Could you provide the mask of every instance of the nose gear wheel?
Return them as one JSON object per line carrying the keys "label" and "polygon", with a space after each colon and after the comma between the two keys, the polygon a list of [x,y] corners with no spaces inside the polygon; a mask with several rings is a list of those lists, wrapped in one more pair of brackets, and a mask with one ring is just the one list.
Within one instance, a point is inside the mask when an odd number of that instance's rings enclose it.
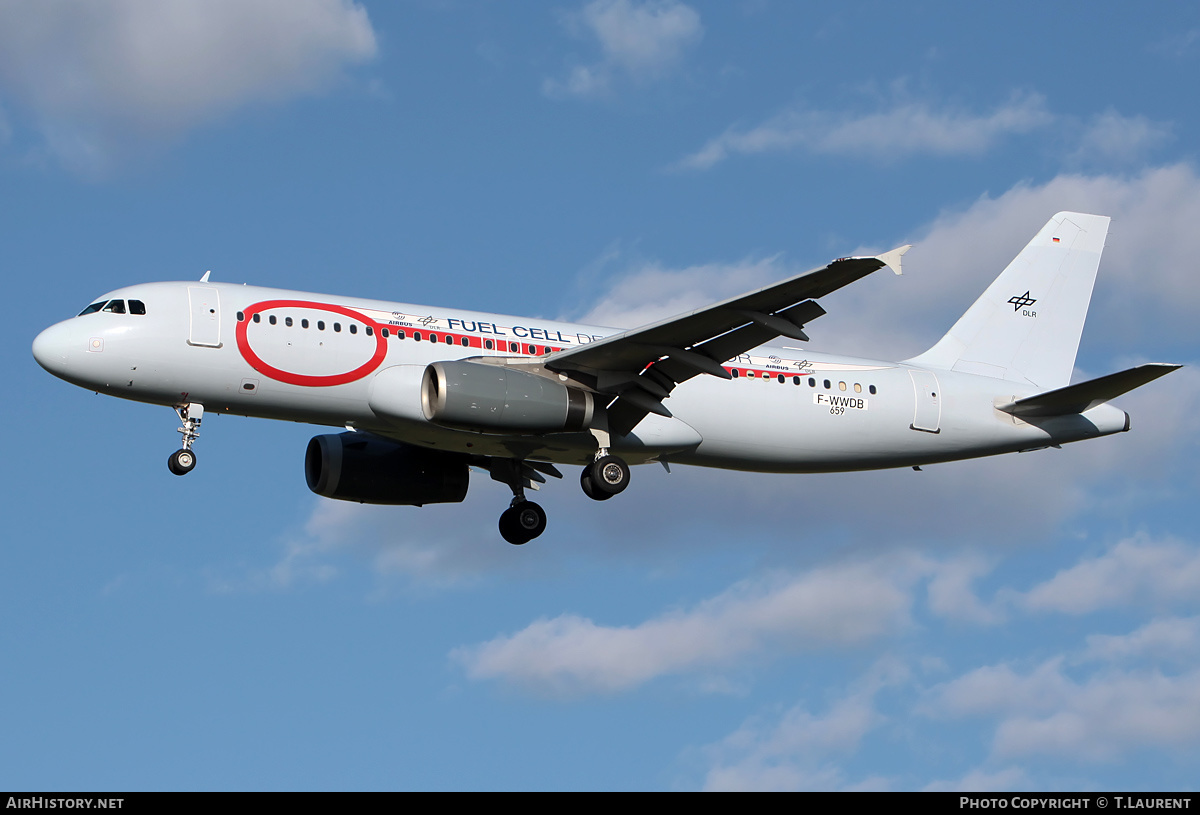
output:
{"label": "nose gear wheel", "polygon": [[173,474],[181,476],[185,475],[195,467],[196,461],[196,456],[194,452],[188,449],[180,449],[171,454],[168,460],[168,468]]}

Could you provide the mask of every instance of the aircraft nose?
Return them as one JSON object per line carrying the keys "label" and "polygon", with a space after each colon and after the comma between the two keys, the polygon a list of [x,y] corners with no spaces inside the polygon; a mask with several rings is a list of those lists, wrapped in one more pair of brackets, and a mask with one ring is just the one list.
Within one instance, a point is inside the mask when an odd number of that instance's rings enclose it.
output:
{"label": "aircraft nose", "polygon": [[44,369],[53,374],[61,377],[66,374],[69,363],[70,329],[63,323],[59,323],[44,330],[33,340],[32,349],[34,358]]}

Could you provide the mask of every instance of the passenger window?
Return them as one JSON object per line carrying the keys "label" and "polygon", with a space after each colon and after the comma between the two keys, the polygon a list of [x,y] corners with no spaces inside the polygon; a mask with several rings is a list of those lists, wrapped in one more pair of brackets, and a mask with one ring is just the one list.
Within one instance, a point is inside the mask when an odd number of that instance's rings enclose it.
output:
{"label": "passenger window", "polygon": [[277,319],[276,315],[270,315],[268,319],[270,324],[272,325],[276,325],[277,323]]}
{"label": "passenger window", "polygon": [[739,369],[735,368],[731,370],[732,376],[735,379],[740,377]]}
{"label": "passenger window", "polygon": [[355,324],[350,324],[349,329],[350,333],[352,334],[356,334],[357,332],[357,325]]}
{"label": "passenger window", "polygon": [[102,301],[91,304],[82,311],[76,316],[82,316],[98,312],[103,308],[107,301]]}
{"label": "passenger window", "polygon": [[847,387],[845,382],[841,381],[840,383],[839,381],[839,390],[844,391],[846,391]]}
{"label": "passenger window", "polygon": [[365,332],[367,336],[373,336],[373,331],[372,327],[368,326],[366,327],[365,328]]}
{"label": "passenger window", "polygon": [[103,310],[105,312],[120,314],[126,314],[125,304],[123,300],[113,300],[106,305]]}
{"label": "passenger window", "polygon": [[245,317],[244,312],[238,310],[236,317],[238,322],[245,322]]}
{"label": "passenger window", "polygon": [[779,383],[784,383],[785,381],[785,376],[782,374],[778,374],[777,379]]}
{"label": "passenger window", "polygon": [[469,347],[469,339],[465,336],[460,338],[460,342],[461,346],[465,347]]}
{"label": "passenger window", "polygon": [[302,319],[301,322],[301,327],[307,330],[310,326],[309,320],[307,319]]}
{"label": "passenger window", "polygon": [[793,381],[795,385],[799,386],[801,383],[801,378],[798,376],[793,376]]}
{"label": "passenger window", "polygon": [[855,382],[854,386],[854,390],[857,394],[862,392],[862,388],[861,384]]}
{"label": "passenger window", "polygon": [[293,326],[293,320],[290,316],[285,318],[285,324],[288,328]]}
{"label": "passenger window", "polygon": [[430,342],[432,343],[436,343],[438,342],[438,338],[436,334],[431,333],[429,337]]}
{"label": "passenger window", "polygon": [[420,332],[414,332],[413,336],[414,340],[418,342],[422,340],[422,337]]}
{"label": "passenger window", "polygon": [[139,300],[129,300],[129,310],[132,315],[145,315],[146,311],[144,303]]}
{"label": "passenger window", "polygon": [[489,350],[493,350],[494,344],[492,340],[489,339],[484,342],[485,349]]}
{"label": "passenger window", "polygon": [[333,328],[334,332],[339,332],[341,331],[341,327],[340,323],[336,322],[333,324]]}
{"label": "passenger window", "polygon": [[873,395],[876,394],[876,386],[870,384],[869,389],[869,393]]}
{"label": "passenger window", "polygon": [[256,312],[253,316],[253,322],[258,323],[262,322],[261,321],[261,314],[257,313]]}
{"label": "passenger window", "polygon": [[317,328],[322,331],[325,330],[325,325],[324,321],[318,321],[317,324]]}
{"label": "passenger window", "polygon": [[382,337],[386,339],[389,338],[389,329],[385,327],[381,329],[381,331]]}
{"label": "passenger window", "polygon": [[827,379],[823,381],[824,388],[828,390],[829,389],[831,388],[831,381]]}
{"label": "passenger window", "polygon": [[810,387],[814,387],[815,389],[816,383],[816,382],[815,378],[810,377],[808,381]]}
{"label": "passenger window", "polygon": [[509,348],[511,353],[519,353],[519,347],[517,343],[513,342],[509,344]]}

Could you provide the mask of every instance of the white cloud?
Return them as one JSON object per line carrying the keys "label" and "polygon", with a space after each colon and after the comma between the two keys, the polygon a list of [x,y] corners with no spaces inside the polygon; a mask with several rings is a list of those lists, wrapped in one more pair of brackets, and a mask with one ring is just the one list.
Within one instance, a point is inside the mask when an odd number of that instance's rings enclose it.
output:
{"label": "white cloud", "polygon": [[926,711],[932,714],[958,716],[988,713],[1000,710],[1014,709],[1026,712],[1051,712],[1068,696],[1072,683],[1061,672],[1061,658],[1044,663],[1028,674],[1022,675],[1006,664],[987,666],[976,669],[954,680],[935,687],[931,694],[935,701]]}
{"label": "white cloud", "polygon": [[1065,694],[1054,713],[1038,717],[1016,710],[997,727],[993,746],[995,755],[1003,757],[1040,754],[1100,761],[1108,761],[1141,748],[1169,749],[1190,747],[1200,744],[1200,672],[1176,676],[1164,676],[1156,672],[1132,673],[1117,672],[1092,678],[1084,683],[1063,682]]}
{"label": "white cloud", "polygon": [[786,110],[751,128],[732,127],[672,166],[678,170],[706,170],[733,156],[795,152],[863,158],[879,161],[892,161],[914,156],[978,156],[990,151],[1005,139],[1038,131],[1056,132],[1069,147],[1066,157],[1073,163],[1100,161],[1107,163],[1136,161],[1172,138],[1172,126],[1140,115],[1125,116],[1111,109],[1087,119],[1050,112],[1042,95],[1016,92],[1009,100],[990,111],[978,112],[938,106],[927,101],[902,100],[875,112],[830,111],[801,107]]}
{"label": "white cloud", "polygon": [[1175,60],[1184,60],[1200,41],[1200,28],[1191,28],[1184,30],[1178,30],[1165,37],[1159,42],[1153,46],[1152,50]]}
{"label": "white cloud", "polygon": [[875,708],[875,696],[881,689],[907,679],[907,673],[902,666],[882,661],[842,697],[834,701],[824,715],[813,715],[802,702],[786,711],[773,722],[757,718],[750,720],[720,742],[707,748],[711,764],[704,781],[704,790],[714,791],[846,789],[887,788],[887,779],[876,778],[850,785],[833,760],[854,754],[865,736],[885,719]]}
{"label": "white cloud", "polygon": [[964,792],[990,792],[1030,788],[1029,780],[1025,771],[1018,767],[1008,767],[992,772],[977,768],[955,781],[935,781],[925,786],[923,791]]}
{"label": "white cloud", "polygon": [[[1200,251],[1200,232],[1190,226],[1200,221],[1200,177],[1190,164],[1178,164],[1133,174],[1062,174],[1040,185],[1021,183],[995,197],[987,195],[900,235],[862,234],[859,242],[821,255],[804,246],[802,259],[792,263],[782,255],[674,267],[657,260],[631,262],[617,275],[581,320],[630,327],[774,282],[831,260],[834,255],[869,255],[907,242],[915,245],[905,258],[905,276],[876,274],[823,300],[829,313],[811,326],[814,348],[868,357],[901,358],[916,355],[933,344],[972,303],[1053,214],[1063,209],[1104,214],[1113,218],[1082,345],[1084,354],[1100,346],[1121,355],[1153,353],[1154,343],[1193,349],[1200,340],[1200,323],[1192,317],[1200,307],[1200,288],[1192,271]],[[1178,403],[1168,400],[1159,409],[1175,410]],[[612,257],[605,257],[606,270],[614,265]],[[1189,357],[1161,361],[1191,362]]]}
{"label": "white cloud", "polygon": [[1121,542],[1104,555],[1081,562],[1028,591],[1019,601],[1025,608],[1035,611],[1054,611],[1070,614],[1083,614],[1106,608],[1126,606],[1136,603],[1152,606],[1167,606],[1183,603],[1195,603],[1200,594],[1200,549],[1175,540],[1153,541],[1143,535]]}
{"label": "white cloud", "polygon": [[977,556],[966,556],[954,562],[945,564],[940,568],[930,581],[928,592],[930,610],[948,620],[978,624],[993,624],[1004,621],[1004,614],[997,609],[988,607],[981,603],[972,588],[972,581],[992,570],[994,565]]}
{"label": "white cloud", "polygon": [[713,263],[677,269],[668,268],[657,262],[646,262],[622,274],[579,321],[589,324],[618,327],[634,327],[678,314],[754,288],[763,286],[804,270],[790,268],[781,263],[779,255],[756,260],[747,259],[735,264]]}
{"label": "white cloud", "polygon": [[1086,649],[1079,659],[1083,661],[1128,662],[1139,660],[1172,663],[1200,661],[1200,617],[1180,618],[1157,618],[1133,632],[1123,635],[1088,635]]}
{"label": "white cloud", "polygon": [[668,613],[634,626],[604,626],[574,614],[538,620],[513,635],[502,635],[479,645],[457,649],[452,655],[473,679],[498,679],[560,695],[615,692],[630,689],[660,676],[727,666],[736,659],[754,657],[769,645],[791,649],[852,645],[870,641],[904,626],[909,618],[909,586],[927,567],[909,557],[881,557],[870,563],[853,563],[819,568],[783,580],[743,582],[688,611]]}
{"label": "white cloud", "polygon": [[705,170],[735,154],[744,155],[802,150],[814,153],[866,157],[878,160],[890,160],[915,155],[979,155],[1005,137],[1027,133],[1050,124],[1054,117],[1046,111],[1043,98],[1033,93],[1015,96],[990,112],[982,113],[948,109],[936,109],[926,102],[902,102],[880,112],[861,114],[803,109],[786,111],[749,130],[731,128],[676,164],[677,169]]}
{"label": "white cloud", "polygon": [[167,4],[143,0],[98,0],[83,4],[48,0],[44,2],[0,5],[0,87],[32,110],[51,148],[64,161],[82,170],[99,170],[126,138],[151,140],[168,137],[221,116],[249,102],[282,99],[322,89],[338,76],[344,65],[370,59],[377,51],[376,39],[365,9],[350,0],[176,0]]}
{"label": "white cloud", "polygon": [[542,90],[551,97],[588,96],[608,91],[618,73],[638,83],[659,79],[677,67],[686,49],[697,44],[703,35],[699,14],[692,8],[676,0],[651,0],[639,3],[632,0],[593,0],[578,12],[564,16],[564,23],[569,31],[578,36],[594,37],[601,49],[602,59],[597,64],[573,66],[564,79],[545,79]]}
{"label": "white cloud", "polygon": [[266,589],[286,589],[326,582],[365,564],[384,580],[383,591],[393,586],[424,591],[461,587],[495,575],[525,576],[555,569],[559,562],[556,547],[546,546],[534,558],[501,540],[496,524],[501,510],[506,507],[511,496],[507,488],[478,473],[473,473],[472,487],[464,503],[417,507],[367,505],[315,497],[312,510],[302,528],[282,534],[279,544],[282,551],[274,565],[244,571],[239,576],[215,575],[209,582],[217,591],[256,591]]}
{"label": "white cloud", "polygon": [[[1200,672],[1194,670],[1170,677],[1156,669],[1118,670],[1105,664],[1084,679],[1069,677],[1065,658],[1059,657],[1045,661],[1026,674],[1007,664],[981,667],[931,690],[923,711],[937,717],[996,717],[996,727],[991,750],[995,760],[1008,760],[1018,756],[1047,755],[1066,760],[1109,761],[1141,749],[1180,749],[1200,746]],[[1087,657],[1125,659],[1134,648],[1147,655],[1145,630],[1121,642],[1090,640]]]}
{"label": "white cloud", "polygon": [[818,347],[831,348],[821,337],[841,320],[853,320],[853,327],[827,332],[841,344],[834,349],[848,353],[875,353],[888,346],[905,355],[919,353],[937,340],[1056,211],[1071,210],[1109,215],[1113,218],[1083,340],[1084,352],[1102,343],[1122,354],[1146,352],[1151,341],[1193,348],[1200,337],[1200,324],[1192,317],[1200,306],[1200,289],[1193,272],[1200,249],[1200,233],[1191,226],[1200,221],[1200,178],[1190,164],[1153,168],[1134,175],[1104,174],[1062,174],[1041,185],[1019,184],[997,196],[984,196],[965,208],[944,212],[929,225],[902,236],[864,236],[864,245],[849,247],[842,254],[863,254],[910,242],[915,246],[905,257],[905,276],[897,279],[870,278],[828,298],[828,315],[811,331]]}
{"label": "white cloud", "polygon": [[1170,126],[1164,123],[1153,121],[1142,115],[1126,117],[1111,109],[1096,116],[1084,127],[1077,147],[1071,158],[1077,160],[1098,160],[1107,162],[1136,160],[1151,150],[1169,141],[1173,135]]}

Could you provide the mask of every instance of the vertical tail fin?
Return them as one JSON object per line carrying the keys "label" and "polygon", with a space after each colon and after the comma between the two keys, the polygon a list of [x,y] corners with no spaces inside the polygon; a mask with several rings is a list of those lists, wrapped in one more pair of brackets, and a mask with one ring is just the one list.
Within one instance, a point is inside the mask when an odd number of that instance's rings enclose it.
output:
{"label": "vertical tail fin", "polygon": [[907,362],[920,366],[980,374],[1033,385],[1043,389],[1062,387],[1069,383],[1110,220],[1109,217],[1060,211],[1037,234],[935,346]]}

